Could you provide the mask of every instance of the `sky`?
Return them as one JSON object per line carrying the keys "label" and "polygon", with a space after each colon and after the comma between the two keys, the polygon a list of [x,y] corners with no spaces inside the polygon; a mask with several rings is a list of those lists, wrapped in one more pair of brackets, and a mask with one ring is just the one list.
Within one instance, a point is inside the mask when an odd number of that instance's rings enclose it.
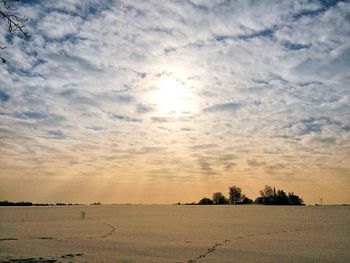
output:
{"label": "sky", "polygon": [[64,0],[60,1],[21,1],[16,4],[18,13],[28,18],[25,29],[32,35],[29,40],[7,34],[3,23],[0,30],[0,43],[8,47],[0,52],[8,62],[0,65],[0,200],[44,202],[163,203],[192,202],[218,191],[227,196],[229,186],[238,185],[249,198],[255,199],[266,184],[298,194],[308,204],[319,203],[322,197],[325,204],[350,203],[350,2],[329,0],[289,1],[166,0],[131,1]]}

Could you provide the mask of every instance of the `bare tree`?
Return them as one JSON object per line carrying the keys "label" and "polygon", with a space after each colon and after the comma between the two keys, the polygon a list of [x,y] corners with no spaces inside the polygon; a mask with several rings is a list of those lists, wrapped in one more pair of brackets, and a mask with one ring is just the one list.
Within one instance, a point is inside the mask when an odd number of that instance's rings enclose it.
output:
{"label": "bare tree", "polygon": [[229,200],[231,204],[236,204],[242,200],[242,193],[241,188],[240,188],[236,186],[233,186],[229,187]]}
{"label": "bare tree", "polygon": [[[24,29],[27,18],[21,16],[16,13],[17,8],[13,7],[13,2],[17,2],[17,0],[1,0],[0,3],[0,16],[2,17],[2,21],[6,28],[6,31],[12,35],[14,35],[18,33],[22,34],[25,39],[29,39],[29,34]],[[0,59],[3,64],[7,61],[0,55]],[[0,44],[0,49],[5,49],[6,47]]]}

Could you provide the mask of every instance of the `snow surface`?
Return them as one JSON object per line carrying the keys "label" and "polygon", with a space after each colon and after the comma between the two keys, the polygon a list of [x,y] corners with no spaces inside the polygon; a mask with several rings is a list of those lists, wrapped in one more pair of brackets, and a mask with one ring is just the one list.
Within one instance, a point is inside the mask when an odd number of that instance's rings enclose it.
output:
{"label": "snow surface", "polygon": [[[240,262],[350,262],[350,207],[342,206],[299,207],[265,206],[198,206],[142,205],[104,205],[98,206],[32,207],[0,207],[0,262],[9,262],[22,259],[28,262],[151,262]],[[80,211],[86,211],[86,219],[80,219]]]}

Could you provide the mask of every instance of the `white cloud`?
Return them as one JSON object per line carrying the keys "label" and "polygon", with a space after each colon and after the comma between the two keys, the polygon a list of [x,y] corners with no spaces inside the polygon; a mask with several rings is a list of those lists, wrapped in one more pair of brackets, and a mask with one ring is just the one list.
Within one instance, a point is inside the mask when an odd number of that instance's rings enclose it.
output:
{"label": "white cloud", "polygon": [[74,35],[79,32],[80,26],[82,19],[79,17],[68,15],[64,13],[54,12],[48,12],[40,22],[38,28],[46,37],[56,39],[60,39],[65,37],[69,35]]}

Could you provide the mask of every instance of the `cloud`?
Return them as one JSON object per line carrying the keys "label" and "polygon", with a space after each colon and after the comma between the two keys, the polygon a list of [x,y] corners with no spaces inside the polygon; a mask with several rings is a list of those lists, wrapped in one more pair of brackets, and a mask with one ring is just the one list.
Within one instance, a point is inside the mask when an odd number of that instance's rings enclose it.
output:
{"label": "cloud", "polygon": [[134,97],[133,97],[129,95],[119,95],[118,97],[117,95],[117,100],[122,103],[130,103],[134,101]]}
{"label": "cloud", "polygon": [[266,166],[267,164],[266,162],[262,162],[255,159],[250,159],[252,160],[247,160],[247,163],[249,166],[258,167]]}
{"label": "cloud", "polygon": [[201,144],[192,146],[191,149],[196,150],[203,150],[216,148],[220,147],[218,145],[213,143],[208,143],[210,144]]}
{"label": "cloud", "polygon": [[[61,39],[78,33],[81,22],[82,24],[82,20],[80,17],[74,16],[69,15],[63,12],[48,12],[43,18],[39,24],[38,29],[42,31],[47,38],[57,39]],[[65,26],[62,26],[62,21],[65,21]]]}
{"label": "cloud", "polygon": [[336,138],[334,137],[326,137],[316,136],[311,139],[311,142],[318,144],[317,145],[321,143],[322,144],[335,145],[336,143]]}
{"label": "cloud", "polygon": [[206,107],[202,110],[205,112],[218,112],[225,111],[234,112],[241,108],[242,105],[240,103],[228,102],[227,103],[217,104]]}
{"label": "cloud", "polygon": [[161,123],[165,123],[170,122],[174,119],[167,117],[162,117],[154,116],[156,117],[151,117],[151,120],[154,122]]}
{"label": "cloud", "polygon": [[137,107],[137,113],[144,114],[154,111],[153,107],[146,105],[142,104],[138,104]]}
{"label": "cloud", "polygon": [[0,90],[0,100],[1,102],[5,102],[9,100],[10,98],[10,96],[4,91]]}
{"label": "cloud", "polygon": [[225,153],[226,154],[221,154],[218,158],[218,160],[223,161],[231,161],[238,158],[237,155],[233,154],[229,154]]}
{"label": "cloud", "polygon": [[311,44],[306,44],[294,43],[286,41],[287,42],[282,43],[282,46],[286,48],[287,49],[294,51],[297,50],[306,49],[311,47]]}
{"label": "cloud", "polygon": [[231,163],[227,163],[224,168],[225,171],[229,171],[233,169],[232,168],[236,166],[237,164],[233,162],[229,162]]}
{"label": "cloud", "polygon": [[327,80],[337,78],[340,76],[344,76],[344,77],[348,75],[348,71],[345,69],[350,66],[350,50],[346,49],[336,56],[336,57],[325,60],[317,58],[304,60],[299,64],[293,68],[293,71],[305,77],[304,79],[314,80],[315,79]]}
{"label": "cloud", "polygon": [[104,127],[96,126],[89,126],[84,128],[95,131],[102,131],[106,129]]}
{"label": "cloud", "polygon": [[48,131],[47,134],[47,138],[52,139],[61,140],[67,138],[67,137],[62,131],[58,130],[56,131]]}
{"label": "cloud", "polygon": [[240,35],[239,34],[238,39],[245,40],[250,40],[255,38],[264,37],[273,37],[274,31],[273,29],[266,29],[258,31],[248,34],[244,35]]}
{"label": "cloud", "polygon": [[163,152],[168,148],[164,147],[157,147],[151,146],[153,147],[143,147],[140,149],[140,153],[145,154],[158,154]]}
{"label": "cloud", "polygon": [[198,159],[198,164],[200,168],[202,171],[203,172],[207,174],[213,174],[216,172],[214,172],[212,167],[210,163],[205,159],[201,158]]}
{"label": "cloud", "polygon": [[321,135],[323,133],[328,129],[331,127],[335,127],[339,130],[343,129],[343,125],[342,122],[335,120],[323,116],[318,118],[313,117],[302,119],[296,122],[288,124],[282,131],[286,136],[296,139],[296,138],[300,138],[306,135],[313,134],[317,134]]}
{"label": "cloud", "polygon": [[[318,171],[318,164],[323,163],[325,167],[334,167],[334,163],[349,162],[350,122],[349,65],[350,57],[349,32],[350,4],[346,1],[176,1],[97,1],[63,0],[59,1],[25,1],[20,3],[18,11],[29,19],[26,28],[32,36],[29,42],[0,30],[0,42],[7,46],[0,54],[9,61],[0,67],[0,106],[1,166],[5,168],[0,173],[1,179],[12,173],[19,177],[34,174],[44,176],[49,175],[84,176],[96,174],[130,182],[140,181],[153,170],[157,177],[176,168],[173,177],[199,179],[206,174],[228,178],[235,172],[244,178],[252,178],[256,169],[263,174],[258,178],[281,179],[278,174],[282,172],[285,180],[295,173],[293,180],[319,180],[311,174],[317,174],[325,180],[328,173]],[[163,113],[154,98],[163,77],[176,80],[186,88],[186,111]],[[87,170],[83,172],[70,168],[72,159]],[[286,165],[283,169],[273,168],[276,163]],[[336,180],[342,180],[340,168]],[[268,174],[268,165],[274,173]]]}
{"label": "cloud", "polygon": [[126,116],[113,113],[109,113],[109,117],[114,120],[118,120],[128,122],[140,122],[143,120],[136,118],[134,118]]}
{"label": "cloud", "polygon": [[297,13],[293,15],[293,18],[296,19],[300,19],[306,16],[306,17],[310,17],[317,16],[324,13],[330,9],[331,7],[335,6],[340,2],[345,2],[342,0],[320,0],[319,3],[321,4],[318,8],[312,9],[304,9]]}
{"label": "cloud", "polygon": [[44,114],[40,112],[28,111],[27,112],[15,113],[13,115],[14,118],[23,119],[29,119],[42,120],[47,118],[47,115]]}

